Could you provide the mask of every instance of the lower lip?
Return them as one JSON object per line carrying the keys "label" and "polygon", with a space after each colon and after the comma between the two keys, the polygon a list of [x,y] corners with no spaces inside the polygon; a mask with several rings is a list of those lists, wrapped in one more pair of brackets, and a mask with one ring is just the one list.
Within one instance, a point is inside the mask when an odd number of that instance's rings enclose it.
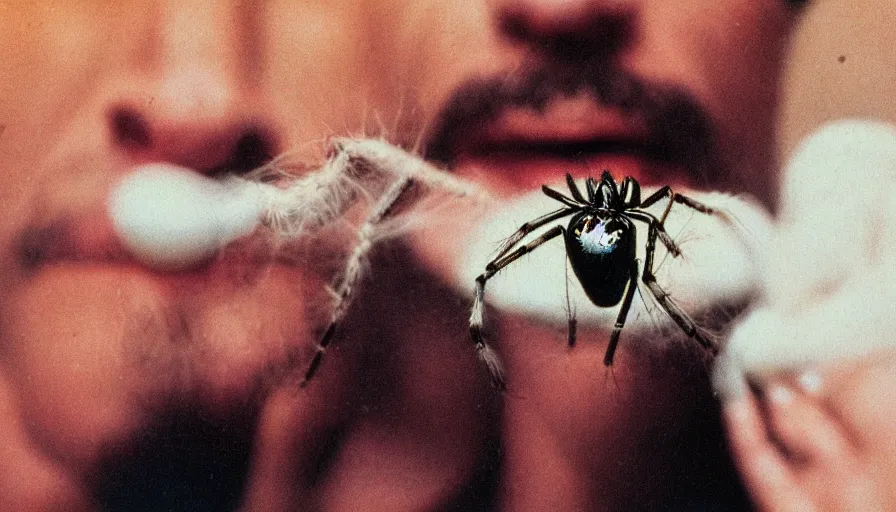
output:
{"label": "lower lip", "polygon": [[599,154],[567,159],[536,154],[522,154],[504,153],[499,154],[458,159],[456,168],[459,174],[492,187],[495,194],[506,197],[514,196],[537,189],[544,185],[563,183],[565,174],[571,174],[574,178],[583,179],[591,176],[598,177],[603,170],[609,170],[618,181],[629,175],[644,186],[652,185],[657,186],[669,185],[691,188],[693,185],[682,168],[668,164],[652,162],[638,156],[626,154]]}

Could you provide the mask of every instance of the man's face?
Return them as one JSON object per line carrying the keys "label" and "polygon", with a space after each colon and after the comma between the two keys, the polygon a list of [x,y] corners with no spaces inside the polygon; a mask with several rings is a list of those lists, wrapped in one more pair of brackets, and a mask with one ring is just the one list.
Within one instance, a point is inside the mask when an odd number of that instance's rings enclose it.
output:
{"label": "man's face", "polygon": [[[435,101],[422,98],[419,91],[444,79],[434,70],[457,70],[469,64],[458,56],[484,36],[484,10],[460,13],[429,2],[299,1],[241,2],[138,0],[123,3],[87,0],[82,2],[0,2],[0,144],[0,283],[0,325],[5,353],[19,380],[33,382],[24,398],[35,414],[60,428],[46,430],[49,444],[90,438],[89,430],[120,423],[129,413],[121,410],[119,400],[139,399],[151,405],[160,395],[186,393],[214,404],[242,403],[267,373],[309,353],[316,323],[306,319],[307,304],[330,304],[326,280],[304,265],[318,254],[296,263],[272,262],[266,247],[241,246],[207,265],[179,273],[156,273],[135,263],[115,240],[105,208],[111,187],[138,165],[156,162],[177,164],[205,174],[248,171],[283,151],[296,151],[295,160],[315,162],[322,157],[328,135],[384,135],[413,146]],[[83,425],[83,432],[68,431],[71,424]]]}

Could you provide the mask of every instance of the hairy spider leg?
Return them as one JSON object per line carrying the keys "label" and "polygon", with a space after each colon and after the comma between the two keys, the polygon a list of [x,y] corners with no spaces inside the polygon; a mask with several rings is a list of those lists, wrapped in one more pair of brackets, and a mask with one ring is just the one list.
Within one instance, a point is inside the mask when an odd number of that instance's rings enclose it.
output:
{"label": "hairy spider leg", "polygon": [[[407,176],[429,188],[446,190],[460,197],[486,197],[484,190],[438,169],[422,159],[384,141],[368,139],[333,138],[327,151],[327,159],[320,168],[293,182],[272,198],[264,222],[285,238],[294,238],[328,224],[342,215],[354,204],[359,195],[366,194],[365,184],[389,183],[401,176]],[[287,166],[278,159],[254,172],[252,178],[258,180],[285,173]]]}
{"label": "hairy spider leg", "polygon": [[581,191],[570,173],[566,173],[566,181],[567,185],[570,190],[573,199],[586,205],[587,201],[581,192]]}
{"label": "hairy spider leg", "polygon": [[626,211],[624,214],[632,218],[646,223],[657,231],[657,234],[660,240],[675,257],[681,256],[681,252],[678,246],[666,231],[662,221],[658,219],[653,215],[645,211],[632,209]]}
{"label": "hairy spider leg", "polygon": [[[357,244],[348,258],[338,285],[334,287],[334,304],[330,323],[317,346],[299,387],[305,387],[316,372],[340,322],[348,310],[365,267],[365,260],[376,240],[375,232],[379,224],[392,213],[393,208],[412,185],[419,184],[429,188],[444,189],[460,197],[488,197],[483,190],[472,184],[441,171],[424,160],[382,140],[338,138],[331,140],[327,161],[322,169],[299,182],[304,186],[295,186],[298,197],[291,197],[290,204],[303,205],[324,193],[325,201],[335,203],[318,215],[317,222],[322,223],[336,218],[347,210],[356,198],[354,194],[340,193],[339,185],[330,186],[345,180],[362,182],[394,177],[395,181],[388,186],[358,231]],[[299,207],[282,214],[278,222],[297,225],[299,233],[306,220],[308,212]]]}
{"label": "hairy spider leg", "polygon": [[477,197],[488,200],[488,193],[479,186],[439,169],[421,158],[383,140],[367,139],[358,140],[338,138],[333,143],[346,161],[346,167],[362,168],[373,172],[375,176],[389,175],[397,177],[408,177],[414,181],[431,189],[440,189],[448,191],[460,197]]}
{"label": "hairy spider leg", "polygon": [[669,201],[664,210],[664,212],[660,219],[660,223],[664,223],[669,213],[674,202],[677,202],[703,213],[712,215],[718,213],[715,209],[681,194],[672,191],[671,187],[667,185],[658,190],[653,194],[640,203],[639,208],[645,208],[654,204],[664,197],[669,197]]}
{"label": "hairy spider leg", "polygon": [[586,186],[591,184],[591,188],[595,191],[592,205],[611,209],[620,210],[624,208],[620,194],[619,186],[608,170],[603,170],[599,186],[591,176],[586,182]]}
{"label": "hairy spider leg", "polygon": [[640,188],[640,184],[633,178],[626,175],[620,188],[620,197],[624,208],[629,209],[638,207],[641,203],[640,196],[641,191]]}
{"label": "hairy spider leg", "polygon": [[626,321],[628,313],[632,304],[635,290],[637,289],[638,269],[637,260],[633,260],[631,270],[630,279],[627,285],[627,290],[619,310],[614,328],[611,334],[610,339],[604,359],[605,366],[611,366],[621,333]]}
{"label": "hairy spider leg", "polygon": [[562,208],[555,211],[551,212],[531,221],[525,223],[514,233],[503,242],[499,250],[493,260],[501,258],[522,240],[526,236],[535,230],[555,220],[571,215],[581,208]]}
{"label": "hairy spider leg", "polygon": [[656,224],[650,223],[649,228],[646,248],[645,263],[642,275],[642,280],[648,288],[658,303],[686,335],[694,339],[714,354],[718,351],[717,347],[701,333],[693,321],[671,298],[669,294],[658,283],[653,273],[653,260],[659,231]]}
{"label": "hairy spider leg", "polygon": [[568,257],[564,259],[565,267],[565,295],[568,325],[568,347],[571,348],[575,345],[577,336],[577,320],[570,300],[569,291],[569,259]]}
{"label": "hairy spider leg", "polygon": [[543,233],[543,234],[506,255],[495,259],[486,266],[486,270],[476,278],[473,306],[470,317],[470,334],[480,360],[485,363],[490,373],[493,385],[499,389],[504,389],[504,370],[496,353],[487,343],[482,335],[485,285],[488,280],[508,265],[548,241],[566,232],[562,225],[557,225]]}
{"label": "hairy spider leg", "polygon": [[542,192],[549,197],[562,203],[571,208],[581,209],[587,205],[587,203],[580,203],[549,187],[542,185]]}
{"label": "hairy spider leg", "polygon": [[597,199],[597,191],[596,193],[597,185],[596,181],[593,177],[589,176],[586,180],[586,189],[588,197],[588,202],[593,205]]}
{"label": "hairy spider leg", "polygon": [[390,213],[403,194],[409,190],[415,181],[410,176],[403,176],[389,187],[358,231],[357,238],[357,243],[347,261],[340,283],[335,289],[335,302],[331,315],[331,320],[329,325],[317,346],[314,355],[299,386],[304,388],[315,374],[332,339],[338,325],[344,317],[354,295],[369,253],[374,244],[375,229]]}

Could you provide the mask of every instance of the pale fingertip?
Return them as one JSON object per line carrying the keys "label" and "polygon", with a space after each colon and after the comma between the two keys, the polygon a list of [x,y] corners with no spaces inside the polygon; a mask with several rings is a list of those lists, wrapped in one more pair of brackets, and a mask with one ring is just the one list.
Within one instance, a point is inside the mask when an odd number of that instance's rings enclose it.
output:
{"label": "pale fingertip", "polygon": [[812,395],[816,395],[820,393],[823,387],[824,381],[820,372],[815,369],[809,369],[802,372],[797,378],[798,385],[803,392]]}

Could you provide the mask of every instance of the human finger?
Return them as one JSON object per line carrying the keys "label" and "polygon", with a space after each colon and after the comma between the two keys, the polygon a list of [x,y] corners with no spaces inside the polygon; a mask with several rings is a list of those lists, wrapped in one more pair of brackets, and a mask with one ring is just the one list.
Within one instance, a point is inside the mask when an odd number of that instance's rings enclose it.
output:
{"label": "human finger", "polygon": [[822,402],[814,396],[796,391],[792,386],[781,381],[776,381],[768,386],[764,395],[765,399],[767,423],[772,437],[780,446],[786,456],[794,463],[805,466],[826,466],[831,465],[842,466],[852,461],[854,457],[854,450],[847,435],[836,419],[824,407]]}
{"label": "human finger", "polygon": [[724,420],[727,428],[730,447],[743,480],[758,508],[763,510],[808,511],[816,510],[799,486],[797,478],[785,457],[770,439],[756,399],[748,392],[735,397],[729,397],[723,407]]}

